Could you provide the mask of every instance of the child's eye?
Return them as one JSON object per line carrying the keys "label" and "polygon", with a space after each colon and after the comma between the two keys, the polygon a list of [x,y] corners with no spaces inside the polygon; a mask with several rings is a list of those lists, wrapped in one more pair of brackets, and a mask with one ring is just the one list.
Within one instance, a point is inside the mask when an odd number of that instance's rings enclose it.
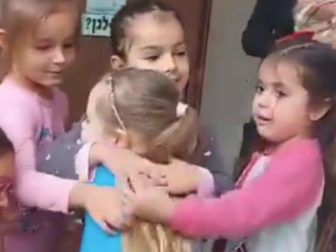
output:
{"label": "child's eye", "polygon": [[146,55],[145,60],[151,61],[155,61],[158,60],[159,56],[160,55],[152,55],[151,56],[147,56]]}
{"label": "child's eye", "polygon": [[281,90],[277,90],[276,93],[277,98],[282,98],[287,96],[287,93]]}
{"label": "child's eye", "polygon": [[35,49],[42,51],[45,51],[49,49],[50,49],[51,46],[49,45],[37,45],[36,44]]}
{"label": "child's eye", "polygon": [[73,43],[67,43],[62,46],[65,48],[72,48],[76,45]]}
{"label": "child's eye", "polygon": [[184,57],[187,53],[184,49],[183,51],[180,51],[176,52],[176,55],[180,57]]}
{"label": "child's eye", "polygon": [[256,93],[260,93],[258,94],[262,93],[265,89],[261,84],[257,84],[256,87]]}

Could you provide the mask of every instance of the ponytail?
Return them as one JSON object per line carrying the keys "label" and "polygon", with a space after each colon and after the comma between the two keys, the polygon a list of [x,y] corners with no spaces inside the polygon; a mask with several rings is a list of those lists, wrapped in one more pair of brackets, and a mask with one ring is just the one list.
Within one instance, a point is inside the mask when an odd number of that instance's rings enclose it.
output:
{"label": "ponytail", "polygon": [[[169,157],[180,158],[178,159],[189,160],[196,151],[199,145],[199,130],[198,117],[196,111],[192,108],[187,106],[181,115],[177,110],[177,119],[160,134],[152,143],[146,155],[146,157],[155,162],[162,163],[169,163]],[[160,224],[145,222],[140,220],[136,220],[129,231],[125,233],[123,243],[126,252],[172,252],[191,252],[192,250],[190,241],[167,227]]]}
{"label": "ponytail", "polygon": [[183,115],[178,116],[176,121],[175,121],[162,132],[160,134],[153,142],[152,146],[152,150],[153,154],[157,157],[162,158],[165,162],[169,162],[169,156],[180,159],[188,161],[192,158],[200,146],[200,130],[198,121],[198,117],[196,111],[192,108],[188,106],[184,111]]}

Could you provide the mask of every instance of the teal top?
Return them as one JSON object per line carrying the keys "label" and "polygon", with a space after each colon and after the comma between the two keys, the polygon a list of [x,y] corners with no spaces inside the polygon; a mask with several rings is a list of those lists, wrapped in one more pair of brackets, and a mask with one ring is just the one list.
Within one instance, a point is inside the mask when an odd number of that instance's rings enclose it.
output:
{"label": "teal top", "polygon": [[[85,215],[84,228],[81,245],[80,252],[122,252],[122,238],[120,233],[114,235],[110,235],[100,228],[100,227],[92,218],[87,212]],[[108,186],[115,187],[116,179],[114,175],[104,166],[99,166],[96,170],[95,177],[92,183],[99,186]]]}

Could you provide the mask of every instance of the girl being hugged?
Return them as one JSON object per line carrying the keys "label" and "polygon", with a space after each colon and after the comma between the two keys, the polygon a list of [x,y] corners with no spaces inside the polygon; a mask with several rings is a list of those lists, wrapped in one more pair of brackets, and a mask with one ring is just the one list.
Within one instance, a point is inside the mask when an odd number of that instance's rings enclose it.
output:
{"label": "girl being hugged", "polygon": [[329,167],[333,167],[333,160],[328,158],[335,138],[336,83],[336,52],[328,45],[312,41],[301,42],[293,41],[285,41],[262,62],[259,71],[259,80],[253,102],[253,115],[260,139],[256,145],[255,153],[241,174],[234,190],[223,195],[220,199],[206,200],[191,198],[175,203],[160,191],[153,188],[137,188],[135,193],[129,191],[125,193],[129,206],[138,216],[163,222],[186,235],[207,237],[212,236],[221,236],[234,239],[243,239],[238,246],[228,246],[227,252],[238,248],[249,252],[276,251],[303,252],[315,250],[317,211],[321,204],[325,178],[324,171],[324,160],[328,161],[325,167],[327,184],[330,178]]}
{"label": "girl being hugged", "polygon": [[[125,69],[104,77],[93,89],[90,94],[87,109],[88,130],[96,131],[95,138],[105,139],[107,143],[119,146],[127,149],[158,164],[168,164],[173,158],[188,159],[195,151],[198,145],[198,124],[196,111],[179,101],[179,92],[171,81],[163,75],[155,71],[149,70]],[[102,251],[154,252],[158,251],[167,252],[175,251],[186,252],[191,251],[191,243],[174,232],[160,224],[150,223],[138,220],[134,221],[125,232],[112,236],[107,234],[94,223],[89,216],[86,215],[81,252]],[[140,176],[134,181],[131,177],[118,175],[109,171],[105,166],[99,166],[95,171],[93,181],[96,185],[118,187],[129,178],[129,184],[149,182],[147,177]]]}

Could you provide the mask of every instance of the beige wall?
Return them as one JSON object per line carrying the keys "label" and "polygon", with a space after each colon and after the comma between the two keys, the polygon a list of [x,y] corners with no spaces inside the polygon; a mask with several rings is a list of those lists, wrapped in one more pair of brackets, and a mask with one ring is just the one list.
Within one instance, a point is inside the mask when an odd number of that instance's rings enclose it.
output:
{"label": "beige wall", "polygon": [[256,69],[258,60],[246,56],[242,50],[240,40],[243,29],[254,5],[255,0],[213,0],[213,6],[208,48],[207,65],[205,76],[205,85],[203,91],[201,120],[215,129],[226,166],[231,168],[239,150],[242,133],[242,125],[249,118],[251,97],[255,84]]}

